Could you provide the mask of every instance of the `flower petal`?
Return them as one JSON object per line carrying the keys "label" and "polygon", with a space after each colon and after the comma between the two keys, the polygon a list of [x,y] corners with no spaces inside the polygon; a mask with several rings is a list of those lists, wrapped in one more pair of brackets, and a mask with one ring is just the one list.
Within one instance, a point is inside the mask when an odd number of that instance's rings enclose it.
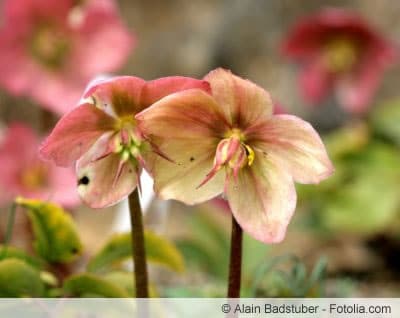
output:
{"label": "flower petal", "polygon": [[[113,1],[86,1],[82,4],[82,8],[75,7],[77,19],[77,23],[72,24],[75,34],[75,50],[72,50],[70,60],[72,65],[79,65],[81,77],[91,78],[97,74],[102,74],[112,72],[120,68],[127,60],[136,43],[136,37],[127,27],[119,15],[117,3]],[[74,12],[70,10],[70,18]],[[70,22],[75,20],[69,19]]]}
{"label": "flower petal", "polygon": [[333,76],[329,73],[321,59],[311,62],[303,68],[299,74],[299,78],[298,79],[301,92],[305,100],[314,104],[320,103],[322,99],[326,96],[333,85],[334,80]]}
{"label": "flower petal", "polygon": [[275,115],[267,122],[266,122],[255,131],[249,135],[249,143],[264,152],[268,158],[293,176],[294,180],[301,183],[317,183],[326,178],[333,173],[334,169],[323,144],[318,134],[310,124],[295,116],[289,115]]}
{"label": "flower petal", "polygon": [[373,98],[378,88],[383,76],[385,70],[389,66],[396,60],[396,55],[399,53],[394,46],[381,40],[377,39],[375,45],[369,49],[359,67],[357,71],[341,79],[337,84],[337,91],[338,99],[346,110],[353,113],[362,113],[368,110],[372,103]]}
{"label": "flower petal", "polygon": [[286,172],[277,165],[270,161],[260,153],[256,153],[255,160],[252,166],[240,170],[236,179],[231,179],[228,184],[226,192],[230,207],[235,218],[244,230],[256,239],[266,243],[276,243],[282,241],[285,235],[286,228],[294,212],[296,204],[296,193],[293,181],[289,173]]}
{"label": "flower petal", "polygon": [[117,203],[130,194],[136,187],[138,177],[136,167],[129,161],[125,162],[121,167],[120,154],[110,154],[102,159],[95,161],[90,161],[85,155],[77,164],[78,192],[85,204],[93,208],[103,208]]}
{"label": "flower petal", "polygon": [[144,87],[142,95],[141,102],[144,108],[148,107],[162,98],[173,93],[189,89],[200,89],[206,92],[210,93],[211,89],[209,83],[203,80],[199,80],[191,78],[178,76],[171,76],[147,82],[146,86]]}
{"label": "flower petal", "polygon": [[205,184],[200,187],[199,186],[213,166],[214,157],[216,145],[212,139],[196,140],[189,138],[180,138],[176,139],[165,140],[160,146],[161,151],[171,158],[175,162],[171,162],[159,156],[156,157],[148,163],[150,172],[154,177],[155,183],[154,188],[161,198],[179,200],[187,204],[196,204],[210,199],[223,192],[225,176],[225,171],[221,169]]}
{"label": "flower petal", "polygon": [[40,148],[40,153],[44,158],[52,160],[59,166],[66,166],[70,165],[85,153],[101,135],[108,131],[113,130],[114,123],[114,119],[93,105],[89,104],[85,104],[76,108],[62,118],[57,124],[54,129],[44,142]]}
{"label": "flower petal", "polygon": [[219,107],[211,96],[204,92],[198,89],[192,89],[172,94],[162,99],[136,116],[140,129],[149,137],[156,137],[164,139],[175,138],[185,138],[201,139],[209,137],[222,137],[228,126]]}
{"label": "flower petal", "polygon": [[141,111],[143,108],[140,101],[142,91],[146,83],[143,79],[137,77],[127,76],[123,76],[119,77],[116,77],[97,82],[94,86],[90,87],[85,94],[85,98],[93,97],[95,105],[110,114],[119,117],[133,115]]}
{"label": "flower petal", "polygon": [[139,127],[151,144],[155,145],[157,151],[163,154],[171,160],[171,162],[159,156],[154,156],[152,160],[147,160],[148,167],[155,180],[155,190],[163,199],[177,199],[189,204],[193,204],[210,199],[223,191],[225,173],[221,170],[203,186],[198,187],[213,167],[214,158],[219,139],[228,126],[213,98],[202,90],[196,89],[190,89],[167,96],[154,104],[136,116]]}
{"label": "flower petal", "polygon": [[212,94],[228,122],[232,126],[236,125],[240,127],[246,127],[256,123],[260,120],[264,120],[270,117],[272,113],[273,104],[269,95],[265,90],[251,82],[234,75],[230,71],[219,68],[209,73],[204,79],[208,81],[211,86]]}

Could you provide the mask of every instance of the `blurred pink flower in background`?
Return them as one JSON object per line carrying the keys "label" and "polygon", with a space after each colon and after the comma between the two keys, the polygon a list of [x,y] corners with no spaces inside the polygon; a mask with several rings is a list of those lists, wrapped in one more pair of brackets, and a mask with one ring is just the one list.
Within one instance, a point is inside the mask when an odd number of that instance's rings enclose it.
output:
{"label": "blurred pink flower in background", "polygon": [[325,9],[315,14],[303,19],[292,28],[283,44],[283,51],[287,57],[298,60],[301,66],[299,77],[299,85],[302,93],[307,101],[317,104],[334,89],[339,101],[348,112],[361,113],[367,110],[376,92],[386,68],[395,62],[397,55],[396,48],[357,14],[343,9]]}
{"label": "blurred pink flower in background", "polygon": [[97,74],[115,71],[126,61],[135,41],[133,36],[127,29],[119,17],[116,5],[113,0],[86,1],[76,6],[77,1],[69,0],[5,0],[2,6],[3,23],[0,27],[0,85],[13,94],[29,96],[44,107],[60,114],[64,113],[77,103],[88,82]]}
{"label": "blurred pink flower in background", "polygon": [[47,200],[51,200],[66,206],[73,206],[79,204],[79,199],[76,189],[76,180],[72,169],[59,168],[50,163],[42,161],[38,156],[38,147],[41,141],[32,129],[22,124],[16,123],[12,123],[3,136],[0,145],[0,205],[9,203],[18,195],[26,197]]}
{"label": "blurred pink flower in background", "polygon": [[209,91],[209,85],[204,81],[183,77],[167,77],[147,82],[140,78],[128,76],[121,76],[98,82],[87,90],[85,94],[87,101],[62,117],[41,147],[40,151],[43,157],[49,160],[53,160],[58,166],[67,166],[76,163],[78,186],[78,191],[83,201],[92,208],[101,208],[115,204],[130,194],[138,184],[140,174],[145,165],[144,158],[149,159],[152,153],[150,145],[142,138],[142,134],[138,129],[134,116],[141,111],[165,96],[181,90],[197,88]]}

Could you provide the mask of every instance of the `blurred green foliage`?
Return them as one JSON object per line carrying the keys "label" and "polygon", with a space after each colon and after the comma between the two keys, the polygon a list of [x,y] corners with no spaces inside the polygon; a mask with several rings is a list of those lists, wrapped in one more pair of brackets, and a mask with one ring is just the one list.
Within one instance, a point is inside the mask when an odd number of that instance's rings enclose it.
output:
{"label": "blurred green foliage", "polygon": [[39,270],[22,260],[15,258],[8,258],[0,261],[0,297],[40,297],[44,296],[44,283],[41,279]]}
{"label": "blurred green foliage", "polygon": [[350,124],[333,132],[325,138],[326,144],[336,170],[333,176],[317,187],[305,185],[299,187],[299,202],[303,210],[310,211],[310,215],[314,229],[326,235],[337,235],[341,233],[353,234],[368,237],[381,233],[394,232],[395,225],[399,224],[400,210],[400,171],[399,167],[400,149],[400,101],[393,101],[376,107],[366,122],[359,122]]}
{"label": "blurred green foliage", "polygon": [[[89,262],[87,268],[89,272],[101,272],[110,268],[114,267],[127,259],[132,257],[132,252],[131,233],[121,233],[119,234],[114,234],[98,253]],[[173,244],[150,231],[145,231],[145,242],[146,254],[148,261],[162,265],[177,272],[184,272],[184,264],[182,256]]]}
{"label": "blurred green foliage", "polygon": [[17,198],[16,203],[25,208],[28,212],[29,219],[30,219],[35,237],[34,246],[36,253],[48,262],[61,263],[67,263],[72,261],[82,252],[82,245],[75,225],[70,215],[65,212],[61,207],[55,204],[38,200],[32,200],[21,198]]}
{"label": "blurred green foliage", "polygon": [[[307,272],[306,267],[299,259],[292,255],[273,257],[269,254],[270,247],[253,239],[245,233],[243,244],[243,257],[242,286],[241,297],[321,297],[325,295],[323,286],[327,262],[325,258],[321,258],[309,275]],[[225,297],[226,291],[226,280],[228,276],[229,248],[229,234],[223,226],[214,220],[208,213],[196,213],[187,218],[190,236],[176,241],[177,246],[182,252],[187,262],[190,272],[199,271],[211,277],[205,281],[213,281],[212,284],[189,286],[181,286],[171,287],[164,290],[164,296],[171,297]]]}
{"label": "blurred green foliage", "polygon": [[[50,202],[17,198],[15,202],[26,210],[33,229],[33,244],[35,255],[31,255],[20,248],[8,245],[8,240],[0,248],[0,297],[63,297],[67,296],[80,297],[135,297],[135,292],[133,275],[125,261],[132,256],[131,233],[125,233],[115,234],[89,261],[86,267],[89,272],[77,273],[74,265],[81,260],[77,257],[83,253],[83,247],[75,223],[69,214],[59,206]],[[182,273],[185,268],[183,258],[179,251],[174,244],[150,231],[146,231],[145,235],[147,256],[150,263],[160,265],[177,273]],[[150,285],[150,294],[153,298],[158,295],[155,285]]]}

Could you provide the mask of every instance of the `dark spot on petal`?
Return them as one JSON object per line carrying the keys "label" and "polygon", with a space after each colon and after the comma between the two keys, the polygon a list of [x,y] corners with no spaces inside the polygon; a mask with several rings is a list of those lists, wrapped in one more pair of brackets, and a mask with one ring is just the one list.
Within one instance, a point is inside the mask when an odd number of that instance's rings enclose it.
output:
{"label": "dark spot on petal", "polygon": [[190,161],[192,162],[196,159],[194,157],[190,157]]}
{"label": "dark spot on petal", "polygon": [[88,185],[90,181],[88,177],[86,176],[84,176],[78,180],[78,185]]}
{"label": "dark spot on petal", "polygon": [[79,252],[78,248],[74,247],[71,249],[71,253],[73,254],[77,254]]}
{"label": "dark spot on petal", "polygon": [[96,98],[92,95],[93,96],[90,96],[91,101],[93,105],[97,106],[97,102]]}

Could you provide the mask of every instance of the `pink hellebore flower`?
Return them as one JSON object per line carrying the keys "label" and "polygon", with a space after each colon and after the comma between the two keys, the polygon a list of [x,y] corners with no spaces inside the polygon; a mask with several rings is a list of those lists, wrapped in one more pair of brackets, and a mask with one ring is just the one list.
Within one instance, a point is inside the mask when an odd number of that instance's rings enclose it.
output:
{"label": "pink hellebore flower", "polygon": [[273,115],[272,103],[268,93],[251,82],[240,78],[223,69],[217,69],[204,78],[211,84],[212,96],[199,90],[189,90],[168,96],[136,116],[144,135],[175,163],[168,161],[161,157],[154,157],[154,161],[149,163],[149,167],[154,176],[156,192],[164,199],[177,199],[189,204],[196,204],[210,199],[224,192],[234,216],[243,229],[259,240],[265,242],[279,242],[284,238],[285,232],[296,205],[296,194],[293,180],[303,183],[317,183],[330,175],[334,170],[318,135],[308,123],[292,115]]}
{"label": "pink hellebore flower", "polygon": [[299,77],[299,85],[306,100],[313,103],[318,103],[327,95],[330,90],[335,89],[340,102],[349,112],[360,113],[367,109],[379,85],[385,69],[396,61],[397,49],[373,29],[357,14],[341,9],[325,9],[312,16],[306,18],[297,23],[289,33],[283,45],[284,54],[288,57],[298,60],[302,67]]}
{"label": "pink hellebore flower", "polygon": [[56,167],[50,163],[42,161],[39,157],[37,151],[40,141],[32,129],[22,124],[13,123],[7,130],[0,144],[0,204],[6,204],[11,202],[16,196],[20,195],[24,197],[54,201],[66,206],[73,206],[79,204],[79,198],[75,186],[76,183],[73,171],[69,169]]}
{"label": "pink hellebore flower", "polygon": [[42,146],[40,151],[43,157],[54,161],[57,165],[64,166],[70,165],[77,161],[76,166],[78,181],[78,191],[84,202],[91,207],[98,208],[109,206],[118,202],[127,196],[136,188],[141,171],[145,164],[145,157],[151,157],[153,152],[149,144],[142,139],[142,135],[136,124],[135,115],[161,98],[171,93],[190,88],[196,88],[210,91],[208,82],[182,77],[168,77],[148,82],[136,77],[125,76],[99,82],[88,90],[85,95],[88,102],[79,106],[61,118],[52,132]]}
{"label": "pink hellebore flower", "polygon": [[64,113],[79,101],[82,92],[87,84],[92,78],[100,73],[112,72],[118,68],[126,61],[134,43],[134,39],[122,22],[118,14],[116,5],[113,0],[100,0],[85,2],[78,6],[76,0],[5,0],[2,7],[3,24],[0,24],[0,85],[7,89],[12,94],[29,96],[48,109],[60,114]]}

